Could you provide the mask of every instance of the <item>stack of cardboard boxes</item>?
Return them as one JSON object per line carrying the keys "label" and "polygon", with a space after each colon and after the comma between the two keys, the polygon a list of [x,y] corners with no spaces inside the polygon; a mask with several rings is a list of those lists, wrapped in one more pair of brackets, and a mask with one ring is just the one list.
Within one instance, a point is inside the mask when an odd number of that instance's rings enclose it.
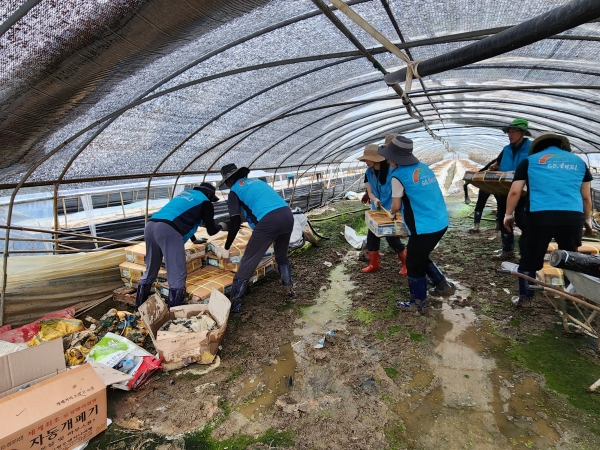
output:
{"label": "stack of cardboard boxes", "polygon": [[[233,280],[238,268],[252,232],[249,227],[242,227],[231,247],[229,262],[225,263],[222,257],[227,236],[224,232],[212,237],[208,236],[205,229],[199,228],[196,234],[197,239],[207,238],[207,244],[186,244],[187,277],[186,284],[188,303],[207,303],[213,288],[228,296]],[[114,291],[115,299],[130,303],[134,302],[135,298],[134,290],[145,271],[145,257],[146,251],[144,242],[130,247],[125,248],[126,261],[120,265],[121,278],[125,284],[125,288]],[[250,286],[274,270],[273,248],[270,247],[249,282]],[[167,269],[163,266],[158,275],[155,286],[156,291],[164,298],[168,297]]]}

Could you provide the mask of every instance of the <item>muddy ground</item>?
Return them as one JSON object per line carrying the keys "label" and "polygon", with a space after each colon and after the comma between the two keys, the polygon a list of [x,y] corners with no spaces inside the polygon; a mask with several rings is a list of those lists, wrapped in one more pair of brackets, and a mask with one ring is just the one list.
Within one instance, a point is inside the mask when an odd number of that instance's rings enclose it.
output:
{"label": "muddy ground", "polygon": [[[600,376],[597,342],[588,337],[567,335],[559,324],[559,317],[540,294],[528,308],[511,308],[509,299],[516,292],[516,279],[494,273],[499,263],[489,259],[499,247],[499,235],[488,221],[478,236],[467,232],[473,221],[466,216],[471,209],[450,196],[451,227],[431,258],[460,286],[457,297],[435,300],[433,314],[398,313],[394,302],[408,298],[407,279],[399,277],[397,257],[382,244],[382,270],[367,275],[359,272],[364,265],[342,236],[344,223],[360,229],[363,215],[347,213],[361,208],[360,203],[347,201],[335,204],[315,219],[344,213],[328,221],[314,221],[314,227],[330,240],[322,240],[319,247],[297,252],[291,259],[297,295],[293,302],[285,302],[275,273],[253,288],[245,300],[243,313],[230,318],[217,367],[204,375],[199,372],[207,367],[194,365],[180,371],[157,374],[142,390],[134,392],[109,391],[109,417],[114,421],[109,430],[90,442],[90,448],[107,449],[275,449],[503,449],[513,448],[600,449],[600,395],[584,391]],[[326,337],[322,349],[313,348],[319,339]]]}

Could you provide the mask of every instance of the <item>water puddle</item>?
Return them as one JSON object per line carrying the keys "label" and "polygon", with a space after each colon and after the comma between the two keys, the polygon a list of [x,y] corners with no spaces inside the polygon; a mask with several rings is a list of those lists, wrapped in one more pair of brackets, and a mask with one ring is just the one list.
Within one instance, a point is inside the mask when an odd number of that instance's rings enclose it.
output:
{"label": "water puddle", "polygon": [[293,332],[295,343],[281,346],[278,358],[268,364],[263,365],[261,375],[243,381],[242,388],[239,398],[244,400],[239,412],[247,418],[254,418],[261,415],[261,411],[273,405],[278,397],[289,391],[293,385],[293,378],[298,359],[306,364],[307,359],[304,353],[307,348],[311,348],[331,330],[338,331],[346,328],[345,320],[348,315],[351,303],[351,299],[347,296],[347,292],[354,288],[349,276],[344,274],[344,267],[341,263],[331,271],[329,287],[321,290],[315,304],[309,307],[302,308],[302,317],[296,320],[296,327]]}
{"label": "water puddle", "polygon": [[293,385],[293,377],[296,366],[292,345],[289,343],[280,347],[280,353],[277,359],[263,366],[261,375],[244,381],[242,384],[242,391],[239,398],[247,398],[240,410],[241,413],[247,418],[253,418],[261,414],[261,410],[273,405],[278,396],[285,394]]}
{"label": "water puddle", "polygon": [[329,330],[333,330],[337,331],[346,329],[345,319],[348,317],[349,311],[352,302],[346,293],[353,289],[354,283],[350,281],[350,277],[344,273],[344,265],[340,264],[333,269],[330,274],[330,283],[327,289],[321,290],[315,304],[302,309],[302,317],[294,321],[297,326],[294,330],[294,335],[315,343],[325,335]]}
{"label": "water puddle", "polygon": [[488,326],[480,321],[470,307],[455,307],[457,302],[468,297],[469,291],[457,284],[457,294],[447,302],[443,303],[435,333],[435,348],[432,356],[423,361],[431,370],[417,371],[408,388],[409,397],[399,404],[397,411],[404,420],[408,435],[414,437],[417,445],[427,448],[443,445],[445,449],[463,449],[467,448],[496,450],[505,449],[509,445],[517,445],[525,448],[546,449],[556,444],[561,439],[543,410],[546,396],[532,377],[517,377],[508,370],[498,368],[491,354],[497,343]]}

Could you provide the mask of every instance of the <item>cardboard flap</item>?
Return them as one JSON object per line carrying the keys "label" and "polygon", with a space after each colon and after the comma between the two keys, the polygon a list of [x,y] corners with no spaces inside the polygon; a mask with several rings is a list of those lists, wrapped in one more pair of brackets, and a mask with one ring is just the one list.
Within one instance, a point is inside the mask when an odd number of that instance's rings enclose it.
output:
{"label": "cardboard flap", "polygon": [[66,365],[64,356],[62,339],[56,339],[45,343],[0,357],[0,393],[7,392],[27,384],[33,384],[51,375],[55,375],[66,370]]}
{"label": "cardboard flap", "polygon": [[167,304],[162,299],[158,293],[153,294],[155,295],[149,297],[138,309],[142,320],[148,329],[152,339],[156,339],[157,331],[163,324],[169,320],[169,310]]}
{"label": "cardboard flap", "polygon": [[107,387],[111,385],[129,381],[134,377],[99,363],[92,361],[88,362],[92,367],[98,376]]}
{"label": "cardboard flap", "polygon": [[219,327],[221,327],[226,324],[230,313],[231,303],[229,299],[223,294],[214,288],[212,290],[210,299],[208,304],[208,308],[209,312],[213,318],[217,323]]}

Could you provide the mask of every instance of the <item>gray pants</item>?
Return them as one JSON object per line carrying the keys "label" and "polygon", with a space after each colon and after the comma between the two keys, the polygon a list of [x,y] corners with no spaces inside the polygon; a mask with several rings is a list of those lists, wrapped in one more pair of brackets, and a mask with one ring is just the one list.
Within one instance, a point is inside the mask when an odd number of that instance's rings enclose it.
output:
{"label": "gray pants", "polygon": [[243,256],[238,270],[234,279],[246,280],[250,279],[270,245],[274,243],[274,248],[275,258],[278,266],[290,264],[287,253],[294,222],[292,211],[287,207],[283,207],[270,212],[262,218],[254,229]]}
{"label": "gray pants", "polygon": [[186,275],[186,263],[183,236],[167,223],[149,221],[146,226],[144,232],[146,247],[146,270],[139,284],[148,284],[153,283],[159,272],[163,256],[164,256],[167,273],[167,279],[170,289],[185,289]]}

